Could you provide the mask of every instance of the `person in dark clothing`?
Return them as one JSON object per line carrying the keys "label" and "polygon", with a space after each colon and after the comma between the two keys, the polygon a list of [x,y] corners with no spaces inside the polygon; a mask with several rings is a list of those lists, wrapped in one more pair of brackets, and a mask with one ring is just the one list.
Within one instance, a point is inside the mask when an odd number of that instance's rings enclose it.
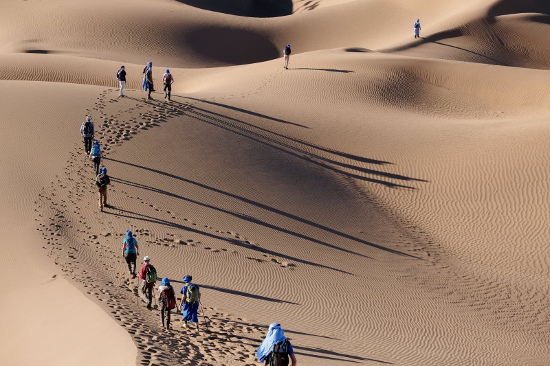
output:
{"label": "person in dark clothing", "polygon": [[86,121],[82,123],[80,130],[80,132],[82,136],[84,141],[85,149],[86,154],[89,154],[91,150],[92,146],[92,142],[94,135],[94,125],[92,121],[91,120],[91,116],[87,116]]}
{"label": "person in dark clothing", "polygon": [[152,62],[149,62],[143,71],[144,76],[143,85],[144,90],[148,90],[148,99],[152,99],[151,94],[151,92],[155,91],[154,87],[152,71]]}
{"label": "person in dark clothing", "polygon": [[136,265],[137,257],[139,254],[138,240],[133,237],[132,231],[127,231],[124,239],[122,248],[123,254],[128,266],[129,273],[134,279],[136,276]]}
{"label": "person in dark clothing", "polygon": [[169,70],[170,69],[166,69],[164,74],[163,76],[164,90],[164,94],[165,100],[170,101],[171,97],[171,86],[174,81],[174,79]]}
{"label": "person in dark clothing", "polygon": [[291,48],[290,45],[288,45],[284,48],[283,52],[284,58],[284,68],[287,69],[288,69],[289,60],[291,52]]}
{"label": "person in dark clothing", "polygon": [[144,264],[138,276],[142,281],[142,285],[141,290],[142,294],[147,298],[147,308],[151,310],[153,288],[155,287],[156,279],[156,269],[155,272],[155,279],[148,282],[147,279],[147,273],[148,267],[152,267],[154,269],[150,263],[150,258],[146,255],[143,260]]}
{"label": "person in dark clothing", "polygon": [[107,203],[107,187],[110,183],[110,179],[108,175],[107,174],[107,170],[104,166],[104,168],[102,168],[100,174],[97,175],[96,180],[96,186],[98,187],[99,195],[99,208],[102,212],[104,207],[110,207]]}
{"label": "person in dark clothing", "polygon": [[123,91],[125,87],[126,79],[126,75],[125,66],[121,66],[117,73],[117,78],[119,81],[120,87],[120,91],[119,95],[120,97],[124,97],[124,95]]}

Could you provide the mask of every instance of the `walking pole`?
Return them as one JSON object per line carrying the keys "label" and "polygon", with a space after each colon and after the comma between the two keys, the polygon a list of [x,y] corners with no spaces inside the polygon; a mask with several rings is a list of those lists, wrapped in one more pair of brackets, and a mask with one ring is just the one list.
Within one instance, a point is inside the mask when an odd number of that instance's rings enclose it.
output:
{"label": "walking pole", "polygon": [[208,330],[209,325],[209,321],[207,321],[207,317],[205,316],[204,309],[202,302],[199,302],[200,308],[202,312],[203,318],[205,322],[205,324]]}

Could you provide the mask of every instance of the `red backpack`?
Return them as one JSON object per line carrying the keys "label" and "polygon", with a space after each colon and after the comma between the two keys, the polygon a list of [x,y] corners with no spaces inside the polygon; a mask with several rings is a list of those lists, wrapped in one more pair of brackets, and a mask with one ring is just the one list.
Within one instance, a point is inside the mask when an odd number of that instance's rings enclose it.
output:
{"label": "red backpack", "polygon": [[169,286],[161,292],[161,301],[163,301],[167,309],[172,309],[176,307],[176,303],[175,294],[173,288]]}

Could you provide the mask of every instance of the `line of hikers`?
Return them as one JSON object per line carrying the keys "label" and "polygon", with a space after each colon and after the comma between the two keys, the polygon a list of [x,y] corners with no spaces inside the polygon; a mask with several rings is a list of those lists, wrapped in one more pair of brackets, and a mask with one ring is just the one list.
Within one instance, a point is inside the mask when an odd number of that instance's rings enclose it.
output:
{"label": "line of hikers", "polygon": [[[151,96],[151,92],[156,91],[154,88],[152,62],[148,62],[146,66],[144,67],[143,72],[142,86],[143,90],[148,92],[147,99],[153,99]],[[165,69],[165,73],[163,75],[164,93],[164,97],[166,101],[171,101],[171,93],[172,85],[174,82],[174,78],[171,73],[169,69]],[[119,92],[119,97],[125,97],[124,92],[126,81],[126,77],[127,73],[123,64],[116,73],[116,77],[119,82],[120,87]]]}

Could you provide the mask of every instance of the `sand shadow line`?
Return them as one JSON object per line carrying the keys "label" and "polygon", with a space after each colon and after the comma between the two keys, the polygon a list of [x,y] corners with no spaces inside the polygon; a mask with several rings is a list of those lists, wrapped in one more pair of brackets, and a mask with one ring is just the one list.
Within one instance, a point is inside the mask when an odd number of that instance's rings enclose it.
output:
{"label": "sand shadow line", "polygon": [[332,267],[301,259],[284,254],[251,245],[244,242],[229,238],[224,237],[179,224],[147,215],[127,210],[120,208],[116,208],[117,212],[105,211],[103,213],[108,215],[112,215],[134,219],[167,226],[191,232],[218,240],[230,243],[237,246],[270,255],[276,256],[307,265],[331,270],[348,275],[353,275],[352,273]]}
{"label": "sand shadow line", "polygon": [[344,73],[354,73],[354,71],[350,70],[335,69],[321,68],[289,68],[289,70],[302,70],[321,71],[329,72]]}
{"label": "sand shadow line", "polygon": [[[314,222],[292,214],[260,203],[238,195],[221,190],[216,188],[165,172],[159,170],[111,158],[105,158],[105,160],[109,160],[149,171],[188,183],[199,187],[240,201],[294,220],[342,237],[354,241],[388,252],[411,257],[417,259],[421,259],[421,258],[375,244],[320,224]],[[357,254],[355,252],[350,253]]]}

